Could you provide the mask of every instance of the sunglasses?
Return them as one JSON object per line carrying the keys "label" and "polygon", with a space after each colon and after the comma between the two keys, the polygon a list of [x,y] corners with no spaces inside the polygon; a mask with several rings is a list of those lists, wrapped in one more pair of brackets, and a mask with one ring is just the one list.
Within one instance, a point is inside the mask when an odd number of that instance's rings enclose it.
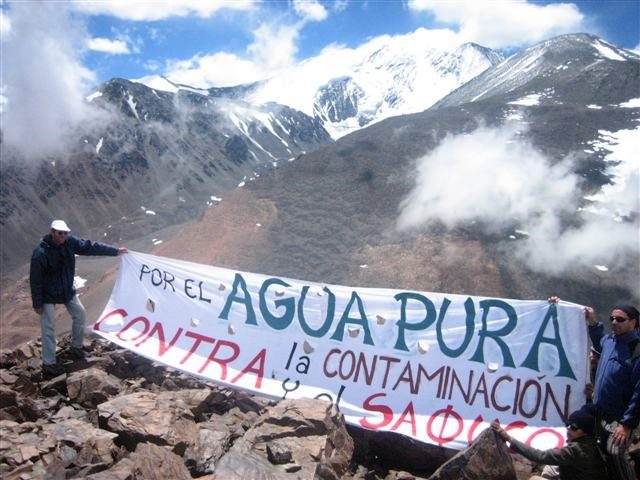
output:
{"label": "sunglasses", "polygon": [[61,236],[67,236],[69,232],[65,231],[62,231],[54,230],[54,233]]}
{"label": "sunglasses", "polygon": [[577,425],[573,424],[567,424],[566,427],[569,430],[576,431],[580,429]]}
{"label": "sunglasses", "polygon": [[625,322],[630,319],[624,317],[616,316],[610,316],[609,319],[612,322],[616,322],[621,323]]}

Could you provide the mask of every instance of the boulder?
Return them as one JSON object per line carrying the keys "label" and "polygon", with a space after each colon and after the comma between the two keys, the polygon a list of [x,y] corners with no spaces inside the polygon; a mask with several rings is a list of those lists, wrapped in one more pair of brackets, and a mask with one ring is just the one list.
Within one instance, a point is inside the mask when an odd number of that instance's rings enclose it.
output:
{"label": "boulder", "polygon": [[92,367],[85,370],[78,371],[71,374],[67,380],[67,387],[68,397],[73,401],[87,408],[94,408],[119,392],[122,387],[121,380],[96,367]]}
{"label": "boulder", "polygon": [[320,400],[306,399],[284,400],[266,410],[242,438],[235,442],[232,448],[222,457],[215,470],[216,478],[232,480],[248,479],[263,480],[290,479],[293,472],[296,479],[341,479],[347,474],[353,450],[353,442],[346,430],[343,417],[331,403]]}
{"label": "boulder", "polygon": [[430,476],[428,480],[475,480],[480,479],[503,480],[517,480],[516,474],[511,457],[505,445],[491,429],[486,429],[473,441],[471,445],[454,456],[438,468],[434,474]]}

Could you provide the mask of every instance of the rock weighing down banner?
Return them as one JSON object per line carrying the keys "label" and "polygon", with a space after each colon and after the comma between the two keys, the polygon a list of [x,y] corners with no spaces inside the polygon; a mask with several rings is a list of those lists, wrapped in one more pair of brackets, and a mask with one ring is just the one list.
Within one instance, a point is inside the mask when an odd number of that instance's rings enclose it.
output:
{"label": "rock weighing down banner", "polygon": [[92,329],[101,336],[136,353],[213,382],[275,398],[314,397],[335,402],[349,423],[369,429],[393,431],[420,441],[457,449],[465,448],[493,419],[498,419],[514,437],[533,445],[548,448],[564,445],[564,419],[584,402],[584,387],[587,380],[587,336],[582,306],[564,302],[526,301],[435,293],[329,285],[248,273],[132,252],[122,256],[118,279],[105,310]]}

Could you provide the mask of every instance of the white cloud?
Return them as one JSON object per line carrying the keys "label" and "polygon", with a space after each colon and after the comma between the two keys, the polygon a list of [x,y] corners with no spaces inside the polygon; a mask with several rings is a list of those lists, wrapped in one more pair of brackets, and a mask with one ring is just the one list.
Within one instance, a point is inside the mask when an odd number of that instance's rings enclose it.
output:
{"label": "white cloud", "polygon": [[88,41],[88,48],[91,50],[107,53],[115,55],[122,54],[129,54],[130,52],[129,48],[126,41],[120,40],[112,40],[104,38],[93,38]]}
{"label": "white cloud", "polygon": [[247,48],[247,56],[243,57],[232,53],[221,52],[208,55],[198,55],[188,60],[172,61],[167,64],[164,75],[173,82],[187,84],[195,87],[204,88],[215,86],[231,86],[266,78],[281,69],[292,65],[296,60],[297,48],[296,44],[300,27],[288,25],[264,24],[253,31],[254,40]]}
{"label": "white cloud", "polygon": [[296,13],[302,17],[306,21],[321,21],[325,20],[329,16],[325,8],[315,0],[294,0],[293,7]]}
{"label": "white cloud", "polygon": [[481,127],[469,134],[449,137],[426,156],[418,160],[416,186],[410,196],[403,202],[399,224],[400,228],[414,227],[436,220],[451,228],[475,220],[482,220],[490,228],[499,230],[513,223],[515,219],[525,222],[544,211],[555,210],[574,204],[573,199],[577,179],[570,175],[565,164],[550,166],[547,160],[531,146],[520,140],[513,127],[498,129]]}
{"label": "white cloud", "polygon": [[[588,211],[617,219],[628,217],[640,216],[640,160],[637,154],[640,149],[640,126],[634,129],[619,130],[614,132],[600,130],[598,139],[592,142],[592,148],[605,154],[605,158],[608,163],[607,175],[612,179],[612,183],[604,185],[600,191],[588,197],[594,203],[587,208]],[[640,99],[629,101],[632,109],[634,105],[640,105]]]}
{"label": "white cloud", "polygon": [[[618,168],[616,182],[627,189],[623,196],[633,199],[623,205],[612,205],[615,211],[605,206],[607,188],[594,200],[600,202],[599,208],[580,209],[582,198],[578,196],[580,178],[572,172],[570,161],[566,160],[553,164],[517,133],[514,126],[498,128],[481,127],[469,134],[448,137],[436,148],[417,161],[415,188],[400,206],[398,229],[426,228],[435,223],[441,223],[449,228],[472,223],[482,227],[489,233],[504,232],[506,237],[513,227],[527,232],[528,236],[513,242],[514,254],[522,258],[530,267],[540,271],[557,273],[576,265],[606,265],[613,269],[629,261],[630,256],[637,255],[639,222],[638,209],[639,188],[637,171],[632,167],[622,172]],[[621,209],[634,220],[623,220],[616,216]],[[567,227],[566,218],[574,220],[573,225]]]}
{"label": "white cloud", "polygon": [[545,213],[531,222],[528,227],[530,236],[518,245],[514,252],[534,270],[557,274],[576,266],[605,265],[611,270],[624,269],[632,258],[637,258],[639,245],[638,236],[639,226],[637,222],[617,222],[609,217],[597,215],[583,215],[579,226],[565,228],[557,215]]}
{"label": "white cloud", "polygon": [[187,60],[175,61],[168,62],[163,75],[176,83],[184,84],[199,88],[208,88],[212,86],[231,86],[246,82],[249,79],[260,79],[266,74],[253,62],[239,57],[233,54],[221,52],[210,55],[197,56]]}
{"label": "white cloud", "polygon": [[491,48],[499,48],[518,47],[541,41],[556,35],[581,31],[585,18],[576,5],[569,3],[557,3],[545,5],[534,4],[524,0],[497,1],[485,0],[462,0],[447,2],[439,0],[409,0],[408,7],[415,12],[431,12],[437,21],[456,27],[462,42],[472,41]]}
{"label": "white cloud", "polygon": [[[11,30],[11,24],[10,20],[7,15],[5,15],[4,11],[0,10],[0,35],[3,41],[10,36]],[[6,86],[3,82],[0,86],[0,114],[5,110],[8,99],[6,96]],[[4,82],[4,79],[1,81]]]}
{"label": "white cloud", "polygon": [[222,9],[247,10],[252,9],[257,2],[253,0],[209,0],[205,1],[199,0],[144,1],[116,0],[111,1],[77,2],[71,2],[75,10],[94,15],[108,15],[127,20],[140,21],[155,21],[173,17],[182,17],[189,16],[208,17]]}
{"label": "white cloud", "polygon": [[272,76],[282,69],[292,66],[297,60],[299,33],[306,23],[322,21],[328,19],[328,13],[324,6],[315,0],[294,0],[292,4],[294,13],[301,19],[293,24],[269,22],[263,23],[252,31],[254,39],[246,48],[246,55],[227,52],[218,52],[210,54],[199,54],[189,59],[168,61],[162,75],[176,83],[182,83],[201,88],[231,86],[261,80]]}
{"label": "white cloud", "polygon": [[71,19],[64,5],[57,3],[40,3],[36,9],[28,2],[11,3],[11,9],[8,13],[11,25],[11,34],[3,40],[3,92],[8,99],[3,108],[3,142],[17,147],[27,156],[44,155],[63,146],[64,135],[69,131],[69,127],[86,118],[88,111],[84,99],[85,92],[95,81],[94,74],[80,63],[79,54],[87,43],[84,25]]}
{"label": "white cloud", "polygon": [[272,72],[291,65],[295,62],[297,50],[297,41],[299,33],[299,28],[294,26],[286,25],[262,25],[253,32],[254,36],[254,42],[249,46],[247,50],[250,56],[251,60],[258,64],[260,68]]}
{"label": "white cloud", "polygon": [[349,0],[334,0],[333,6],[332,7],[332,11],[337,12],[341,12],[345,10],[349,5]]}
{"label": "white cloud", "polygon": [[4,38],[4,36],[9,34],[11,30],[11,24],[10,20],[7,16],[3,11],[0,11],[0,33]]}

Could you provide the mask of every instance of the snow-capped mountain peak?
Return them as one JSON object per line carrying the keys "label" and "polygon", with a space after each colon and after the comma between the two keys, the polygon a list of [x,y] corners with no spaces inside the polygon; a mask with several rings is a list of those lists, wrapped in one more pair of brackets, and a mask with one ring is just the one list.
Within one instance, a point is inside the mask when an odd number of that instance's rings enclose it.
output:
{"label": "snow-capped mountain peak", "polygon": [[254,103],[273,101],[286,105],[321,119],[326,129],[336,138],[389,117],[426,110],[438,100],[502,59],[500,54],[474,44],[464,44],[451,51],[430,44],[426,31],[419,29],[411,34],[399,37],[387,37],[377,38],[356,49],[332,48],[325,51],[320,55],[299,64],[287,71],[260,84],[245,100]]}
{"label": "snow-capped mountain peak", "polygon": [[[388,117],[424,111],[441,98],[503,59],[501,54],[469,42],[451,50],[434,44],[425,29],[419,29],[407,35],[392,37],[388,36],[378,37],[354,49],[335,45],[327,48],[319,55],[301,62],[264,81],[239,89],[210,89],[217,96],[226,94],[253,104],[279,103],[317,118],[334,139]],[[175,92],[186,87],[161,77],[148,77],[139,81],[155,89]]]}

